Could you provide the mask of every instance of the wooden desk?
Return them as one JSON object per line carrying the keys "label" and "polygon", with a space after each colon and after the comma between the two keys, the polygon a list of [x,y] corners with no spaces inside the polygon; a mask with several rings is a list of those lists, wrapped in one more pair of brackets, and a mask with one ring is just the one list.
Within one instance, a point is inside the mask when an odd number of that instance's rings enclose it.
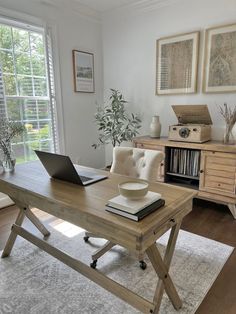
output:
{"label": "wooden desk", "polygon": [[[118,194],[118,183],[128,179],[127,177],[113,174],[109,174],[109,178],[91,185],[84,187],[60,181],[50,179],[42,166],[39,162],[32,162],[16,166],[15,172],[0,175],[0,191],[8,195],[14,200],[20,211],[1,257],[9,256],[14,245],[17,235],[24,238],[93,281],[144,313],[158,313],[164,289],[168,295],[173,305],[177,309],[181,308],[182,304],[171,278],[168,272],[173,254],[182,218],[192,210],[192,202],[195,192],[190,190],[159,183],[150,184],[150,190],[161,193],[166,202],[166,206],[151,214],[139,222],[135,222],[108,212],[104,210],[107,200]],[[25,216],[32,221],[45,237],[51,235],[29,208],[36,207],[57,217],[74,224],[103,237],[126,248],[139,255],[146,252],[159,278],[153,300],[149,301],[105,276],[100,271],[93,269],[54,247],[48,243],[25,230],[21,225]],[[154,242],[171,227],[171,233],[164,259],[162,259]],[[105,173],[100,169],[98,172]]]}

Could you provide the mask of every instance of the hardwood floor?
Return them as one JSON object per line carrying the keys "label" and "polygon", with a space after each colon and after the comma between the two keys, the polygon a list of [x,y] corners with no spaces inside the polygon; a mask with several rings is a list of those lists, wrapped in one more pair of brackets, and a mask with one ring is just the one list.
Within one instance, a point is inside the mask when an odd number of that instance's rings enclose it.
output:
{"label": "hardwood floor", "polygon": [[[225,206],[199,200],[194,200],[194,210],[183,220],[182,229],[220,242],[236,247],[236,220],[234,220],[227,207]],[[236,251],[235,249],[231,256],[226,263],[220,274],[200,306],[196,312],[198,314],[236,314]],[[17,210],[15,206],[13,206],[0,210],[0,250],[3,248],[10,232],[11,225],[14,221],[17,214]],[[58,219],[36,209],[35,212],[38,217],[47,224]],[[25,225],[31,230],[35,230],[31,223],[26,220]]]}
{"label": "hardwood floor", "polygon": [[[195,200],[193,210],[185,219],[182,225],[182,229],[186,230],[193,233],[236,247],[236,221],[230,213],[229,209],[225,206],[209,202],[199,200]],[[218,277],[200,306],[196,312],[196,314],[236,314],[236,251],[235,249],[226,263]]]}

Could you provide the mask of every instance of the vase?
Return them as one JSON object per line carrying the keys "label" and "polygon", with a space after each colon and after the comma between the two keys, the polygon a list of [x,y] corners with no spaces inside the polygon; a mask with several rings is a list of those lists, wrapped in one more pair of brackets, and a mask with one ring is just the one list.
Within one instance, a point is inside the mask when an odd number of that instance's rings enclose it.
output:
{"label": "vase", "polygon": [[225,133],[224,132],[223,143],[225,144],[229,144],[233,145],[235,144],[235,140],[234,136],[232,132],[232,127],[229,126],[231,125],[226,124]]}
{"label": "vase", "polygon": [[1,175],[4,171],[3,165],[1,159],[0,161],[0,173]]}
{"label": "vase", "polygon": [[3,152],[2,150],[2,155],[1,160],[2,166],[5,172],[13,172],[15,167],[16,160],[15,155],[11,147],[7,147]]}
{"label": "vase", "polygon": [[161,124],[159,120],[159,116],[153,116],[152,119],[150,126],[150,137],[155,138],[160,138],[161,130]]}

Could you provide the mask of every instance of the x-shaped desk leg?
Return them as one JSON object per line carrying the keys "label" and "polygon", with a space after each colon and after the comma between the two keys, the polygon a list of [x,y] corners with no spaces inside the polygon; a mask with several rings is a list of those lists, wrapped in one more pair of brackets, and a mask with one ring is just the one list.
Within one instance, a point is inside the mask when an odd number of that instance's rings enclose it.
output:
{"label": "x-shaped desk leg", "polygon": [[[16,219],[15,224],[16,225],[21,226],[25,217],[26,216],[35,226],[43,235],[45,237],[49,237],[50,233],[33,213],[30,209],[29,207],[19,203],[20,202],[15,201],[16,206],[19,207],[20,211]],[[17,237],[16,233],[15,233],[11,231],[11,232],[6,244],[1,257],[4,258],[9,256],[15,243]]]}
{"label": "x-shaped desk leg", "polygon": [[153,312],[155,314],[159,312],[160,307],[164,291],[165,290],[171,301],[176,310],[179,310],[182,306],[182,302],[178,294],[171,278],[169,274],[169,269],[173,255],[181,223],[181,221],[172,227],[167,246],[164,258],[163,260],[157,248],[155,243],[149,248],[148,248],[146,252],[159,278],[154,297],[153,302],[155,304],[155,308]]}

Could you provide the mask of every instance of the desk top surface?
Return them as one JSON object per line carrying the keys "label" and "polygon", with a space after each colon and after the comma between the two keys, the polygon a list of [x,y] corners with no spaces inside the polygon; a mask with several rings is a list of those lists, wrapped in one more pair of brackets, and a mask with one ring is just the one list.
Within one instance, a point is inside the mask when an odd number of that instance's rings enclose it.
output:
{"label": "desk top surface", "polygon": [[63,219],[85,228],[87,223],[96,221],[98,224],[102,222],[111,227],[125,231],[136,236],[142,236],[152,228],[157,227],[162,225],[175,214],[190,200],[195,196],[196,192],[191,190],[162,183],[151,183],[149,191],[159,192],[166,201],[166,205],[138,222],[127,219],[105,211],[105,206],[108,200],[119,194],[118,189],[118,183],[126,181],[129,177],[109,173],[102,170],[98,170],[82,167],[83,169],[95,171],[99,173],[108,175],[108,179],[100,181],[85,187],[50,178],[40,162],[36,161],[22,164],[16,166],[14,173],[5,173],[0,175],[0,191],[7,194],[14,199],[25,202],[32,206],[34,206]]}

